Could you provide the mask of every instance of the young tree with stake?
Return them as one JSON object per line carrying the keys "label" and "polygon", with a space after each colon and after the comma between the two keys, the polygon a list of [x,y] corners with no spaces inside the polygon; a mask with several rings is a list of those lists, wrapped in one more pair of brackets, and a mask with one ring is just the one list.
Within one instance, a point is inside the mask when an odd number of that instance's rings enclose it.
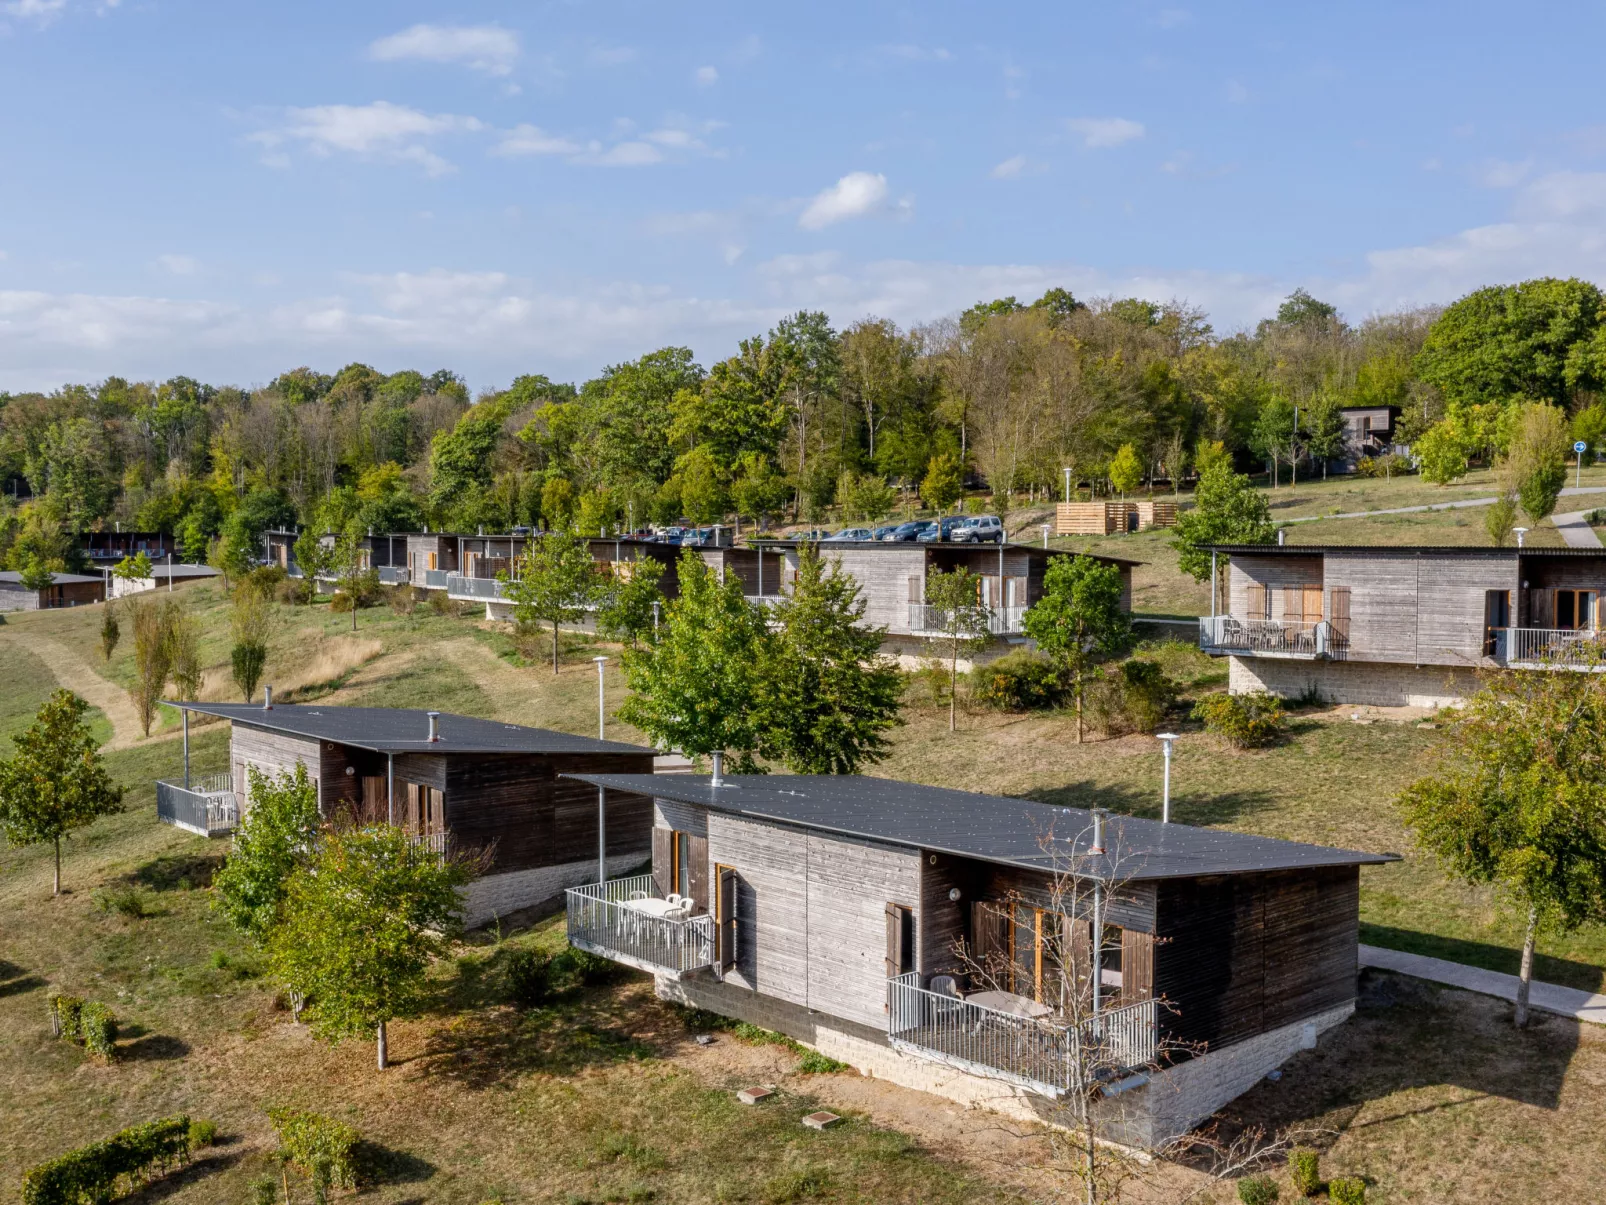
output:
{"label": "young tree with stake", "polygon": [[10,843],[20,846],[50,842],[54,851],[53,896],[61,893],[61,839],[98,818],[122,811],[123,788],[111,779],[85,717],[90,705],[71,691],[57,690],[41,708],[33,724],[14,739],[14,753],[0,763],[0,829]]}
{"label": "young tree with stake", "polygon": [[559,673],[559,625],[578,619],[596,596],[598,585],[595,564],[585,542],[566,530],[559,529],[529,541],[522,555],[518,577],[513,577],[504,571],[497,576],[503,583],[503,598],[513,604],[514,621],[522,628],[542,622],[550,623],[552,632],[552,665],[554,674]]}
{"label": "young tree with stake", "polygon": [[1095,661],[1125,652],[1133,642],[1130,616],[1122,605],[1122,586],[1118,568],[1079,554],[1075,558],[1055,557],[1045,572],[1043,597],[1025,612],[1023,623],[1026,632],[1073,683],[1077,720],[1077,743],[1083,742],[1084,673]]}
{"label": "young tree with stake", "polygon": [[990,618],[987,607],[980,602],[982,578],[961,566],[949,572],[935,571],[928,573],[925,584],[926,628],[939,633],[937,641],[947,641],[950,666],[949,694],[950,700],[949,731],[956,731],[957,661],[960,643],[968,644],[974,652],[983,650],[991,640]]}

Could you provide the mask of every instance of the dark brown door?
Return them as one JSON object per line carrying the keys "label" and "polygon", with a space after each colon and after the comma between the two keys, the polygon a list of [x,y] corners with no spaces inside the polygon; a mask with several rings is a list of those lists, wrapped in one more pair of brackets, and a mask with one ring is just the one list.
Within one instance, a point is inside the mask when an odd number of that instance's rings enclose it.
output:
{"label": "dark brown door", "polygon": [[715,870],[717,883],[716,890],[716,956],[718,964],[722,970],[732,967],[737,961],[737,874],[731,867],[719,866]]}
{"label": "dark brown door", "polygon": [[1153,990],[1153,958],[1154,944],[1153,935],[1124,928],[1120,936],[1122,981],[1121,992],[1122,1005],[1136,1003],[1149,999]]}
{"label": "dark brown door", "polygon": [[687,881],[689,885],[686,893],[692,897],[698,914],[706,914],[709,910],[708,883],[708,843],[705,837],[691,836],[686,843],[688,851]]}

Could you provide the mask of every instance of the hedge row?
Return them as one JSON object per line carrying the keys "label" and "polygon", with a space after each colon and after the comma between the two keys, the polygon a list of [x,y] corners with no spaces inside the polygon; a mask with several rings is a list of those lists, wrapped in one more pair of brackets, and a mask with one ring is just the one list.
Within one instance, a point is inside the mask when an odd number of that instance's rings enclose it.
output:
{"label": "hedge row", "polygon": [[356,1130],[349,1126],[315,1113],[284,1109],[270,1109],[269,1117],[278,1137],[281,1152],[297,1170],[319,1182],[334,1187],[350,1189],[357,1186],[356,1151],[360,1138]]}
{"label": "hedge row", "polygon": [[53,994],[48,1003],[53,1032],[61,1038],[79,1043],[89,1052],[110,1061],[116,1058],[115,1044],[118,1032],[116,1018],[105,1005],[66,994]]}
{"label": "hedge row", "polygon": [[126,1129],[107,1139],[73,1150],[27,1171],[23,1180],[22,1205],[103,1205],[112,1200],[120,1188],[129,1188],[187,1162],[191,1148],[191,1122],[187,1116],[176,1116]]}

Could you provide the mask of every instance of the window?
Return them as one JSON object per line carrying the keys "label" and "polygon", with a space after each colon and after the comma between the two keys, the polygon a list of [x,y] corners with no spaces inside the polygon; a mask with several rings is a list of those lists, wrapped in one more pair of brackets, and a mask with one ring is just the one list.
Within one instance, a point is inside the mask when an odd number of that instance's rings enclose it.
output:
{"label": "window", "polygon": [[1123,984],[1122,968],[1123,930],[1118,926],[1106,925],[1103,929],[1103,938],[1100,948],[1099,971],[1103,994],[1113,991],[1119,993]]}
{"label": "window", "polygon": [[1593,630],[1596,625],[1596,612],[1597,592],[1592,590],[1579,590],[1564,589],[1556,591],[1555,615],[1555,625],[1559,630]]}
{"label": "window", "polygon": [[673,835],[671,881],[675,884],[674,889],[680,895],[688,897],[691,893],[691,874],[690,839],[688,834],[676,831]]}
{"label": "window", "polygon": [[706,838],[662,827],[655,827],[652,834],[654,891],[662,898],[672,893],[695,900],[698,912],[706,911],[708,907],[708,844]]}
{"label": "window", "polygon": [[903,974],[916,969],[916,950],[914,916],[912,907],[888,902],[885,909],[886,921],[886,950],[885,971],[888,978]]}

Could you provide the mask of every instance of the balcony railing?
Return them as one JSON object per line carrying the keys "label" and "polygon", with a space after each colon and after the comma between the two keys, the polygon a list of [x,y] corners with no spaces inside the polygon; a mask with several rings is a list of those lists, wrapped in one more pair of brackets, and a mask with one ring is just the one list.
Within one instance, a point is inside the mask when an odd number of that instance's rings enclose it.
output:
{"label": "balcony railing", "polygon": [[1489,630],[1489,653],[1495,660],[1504,664],[1544,668],[1562,668],[1586,670],[1606,670],[1606,634],[1589,629],[1506,628]]}
{"label": "balcony railing", "polygon": [[455,599],[472,599],[490,601],[496,601],[502,598],[503,583],[499,579],[466,577],[458,574],[448,574],[445,584],[448,596]]}
{"label": "balcony railing", "polygon": [[416,854],[431,856],[437,859],[445,859],[448,847],[448,836],[445,832],[421,833],[408,832],[407,836],[409,844]]}
{"label": "balcony railing", "polygon": [[453,576],[451,571],[442,569],[425,569],[422,574],[422,586],[427,589],[447,589],[449,576]]}
{"label": "balcony railing", "polygon": [[918,971],[889,979],[889,1044],[911,1054],[1056,1098],[1091,1081],[1108,1081],[1153,1062],[1156,1049],[1156,1002],[1149,1000],[1103,1012],[1076,1025],[1051,1017],[1034,1020],[921,988]]}
{"label": "balcony railing", "polygon": [[706,915],[684,920],[667,919],[631,906],[632,900],[650,899],[654,890],[651,875],[612,880],[567,890],[567,934],[571,945],[638,969],[674,977],[714,964],[714,919]]}
{"label": "balcony railing", "polygon": [[1200,618],[1199,648],[1207,652],[1291,658],[1313,658],[1332,657],[1341,654],[1347,643],[1330,623],[1324,621],[1248,619],[1227,615]]}
{"label": "balcony railing", "polygon": [[160,821],[202,836],[214,836],[226,834],[236,828],[239,822],[239,808],[230,773],[191,777],[188,788],[181,782],[157,781],[157,814]]}
{"label": "balcony railing", "polygon": [[391,585],[405,585],[409,583],[410,573],[408,568],[400,566],[382,566],[377,569],[379,580],[382,584]]}
{"label": "balcony railing", "polygon": [[[952,612],[947,610],[916,603],[910,603],[908,619],[910,632],[915,635],[934,636],[947,634]],[[1019,635],[1023,632],[1023,618],[1027,607],[1007,607],[1003,608],[982,608],[988,632],[995,636]]]}

